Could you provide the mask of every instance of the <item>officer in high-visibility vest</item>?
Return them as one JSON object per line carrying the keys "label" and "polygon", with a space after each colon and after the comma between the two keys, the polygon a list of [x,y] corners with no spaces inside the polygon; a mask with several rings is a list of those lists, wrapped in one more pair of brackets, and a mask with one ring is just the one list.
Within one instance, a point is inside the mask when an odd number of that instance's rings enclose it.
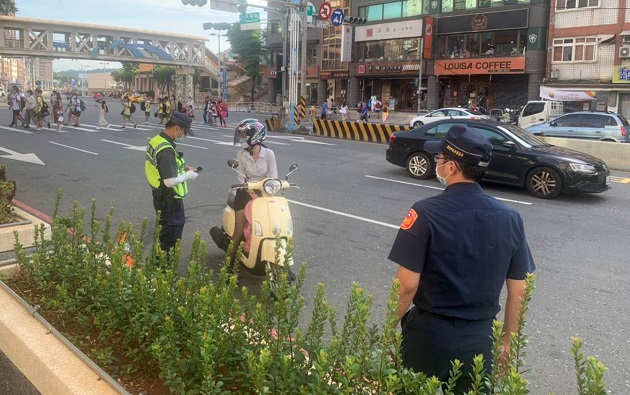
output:
{"label": "officer in high-visibility vest", "polygon": [[195,180],[198,176],[197,168],[186,166],[183,153],[176,150],[176,142],[181,142],[186,135],[194,135],[190,129],[192,119],[183,113],[174,112],[166,124],[163,132],[151,139],[147,147],[145,166],[145,174],[152,189],[153,199],[153,205],[156,211],[161,213],[159,220],[162,228],[159,237],[160,247],[167,252],[176,245],[177,240],[181,239],[185,221],[185,217],[183,200],[188,192],[187,180]]}

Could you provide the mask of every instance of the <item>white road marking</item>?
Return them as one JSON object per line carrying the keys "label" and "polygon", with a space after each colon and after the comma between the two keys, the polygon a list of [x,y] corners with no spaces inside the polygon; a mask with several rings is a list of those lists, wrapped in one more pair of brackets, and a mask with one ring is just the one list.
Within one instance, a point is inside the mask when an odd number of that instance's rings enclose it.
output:
{"label": "white road marking", "polygon": [[[367,175],[364,177],[375,179],[391,182],[414,186],[418,187],[443,191],[444,188],[425,185],[409,182],[402,181],[398,180],[379,177]],[[508,199],[496,197],[495,198],[502,201],[525,205],[534,205],[530,202]]]}
{"label": "white road marking", "polygon": [[338,211],[325,208],[304,203],[292,200],[288,200],[290,203],[310,208],[342,216],[382,226],[394,229],[399,229],[399,225],[394,225],[354,215]]}
{"label": "white road marking", "polygon": [[102,131],[100,130],[95,130],[82,127],[77,127],[70,125],[66,125],[68,126],[62,126],[62,128],[66,128],[67,131],[79,130],[88,132],[93,133],[99,133]]}
{"label": "white road marking", "polygon": [[106,142],[123,146],[126,149],[134,150],[139,151],[146,151],[146,146],[136,146],[124,143],[108,140],[104,139],[100,139],[100,141]]}
{"label": "white road marking", "polygon": [[44,165],[46,164],[43,162],[33,153],[22,154],[4,147],[0,147],[0,151],[7,153],[9,155],[0,155],[0,157],[31,163],[35,164]]}
{"label": "white road marking", "polygon": [[94,152],[88,151],[74,147],[66,145],[51,141],[49,141],[49,143],[63,147],[75,150],[86,153],[94,155],[99,155],[99,154]]}
{"label": "white road marking", "polygon": [[233,146],[233,143],[231,142],[226,142],[210,139],[198,137],[188,136],[187,139],[192,139],[210,142],[219,145],[226,145]]}
{"label": "white road marking", "polygon": [[[178,146],[183,146],[195,148],[207,150],[210,148],[198,146],[182,143],[177,143]],[[147,137],[147,140],[151,140],[153,138],[151,137]]]}
{"label": "white road marking", "polygon": [[27,130],[15,128],[13,127],[4,126],[0,126],[0,130],[1,129],[12,131],[17,133],[26,134],[33,134],[33,132]]}

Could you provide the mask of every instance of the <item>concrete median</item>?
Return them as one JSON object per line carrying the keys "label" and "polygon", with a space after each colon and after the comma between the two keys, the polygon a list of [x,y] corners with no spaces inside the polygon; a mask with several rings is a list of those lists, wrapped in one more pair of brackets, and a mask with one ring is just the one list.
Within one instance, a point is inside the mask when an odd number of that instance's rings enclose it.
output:
{"label": "concrete median", "polygon": [[373,123],[354,122],[342,121],[316,120],[313,128],[314,134],[322,136],[343,139],[372,142],[381,143],[387,143],[392,133],[398,131],[411,129],[408,126]]}
{"label": "concrete median", "polygon": [[589,154],[605,161],[609,168],[613,170],[626,171],[630,171],[630,144],[576,139],[559,138],[544,136],[544,141],[554,145],[571,149]]}

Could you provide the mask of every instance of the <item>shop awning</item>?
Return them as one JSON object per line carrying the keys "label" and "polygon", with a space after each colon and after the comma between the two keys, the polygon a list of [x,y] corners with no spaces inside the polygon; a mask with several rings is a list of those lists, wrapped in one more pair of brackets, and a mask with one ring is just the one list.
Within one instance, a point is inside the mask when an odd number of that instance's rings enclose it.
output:
{"label": "shop awning", "polygon": [[598,40],[599,43],[603,43],[608,41],[614,38],[616,36],[613,34],[608,34],[604,35],[599,35],[597,36]]}
{"label": "shop awning", "polygon": [[620,36],[630,36],[630,30],[628,31],[622,31],[620,34]]}

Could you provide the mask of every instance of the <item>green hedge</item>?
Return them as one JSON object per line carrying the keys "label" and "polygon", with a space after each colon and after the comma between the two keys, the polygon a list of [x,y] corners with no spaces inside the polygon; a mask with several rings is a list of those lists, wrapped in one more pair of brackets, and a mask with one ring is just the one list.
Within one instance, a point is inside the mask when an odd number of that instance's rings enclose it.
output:
{"label": "green hedge", "polygon": [[[113,208],[103,224],[95,219],[96,205],[93,201],[88,225],[84,210],[75,205],[71,215],[62,216],[55,209],[51,239],[44,239],[44,227],[37,229],[36,246],[32,256],[27,256],[17,240],[15,247],[24,274],[38,285],[44,296],[37,301],[44,316],[55,314],[67,327],[72,341],[114,377],[131,377],[136,371],[157,372],[174,394],[428,394],[451,393],[452,384],[460,374],[462,362],[453,361],[452,379],[445,383],[401,367],[399,351],[401,334],[394,327],[398,283],[392,285],[386,316],[380,325],[371,324],[372,297],[357,284],[353,284],[345,317],[341,320],[326,300],[324,283],[318,285],[309,322],[299,322],[305,299],[300,292],[305,279],[305,265],[301,266],[296,284],[289,286],[285,272],[280,282],[279,297],[274,299],[265,281],[259,296],[251,295],[247,288],[238,288],[236,275],[224,269],[215,274],[205,268],[205,244],[195,235],[186,276],[176,275],[180,260],[180,245],[170,259],[159,249],[156,236],[146,254],[143,242],[147,235],[147,220],[138,230],[123,222],[116,233],[112,228]],[[527,338],[524,332],[526,310],[534,288],[534,276],[530,275],[521,310],[519,332],[512,337],[512,350],[503,375],[498,368],[503,323],[496,321],[493,328],[495,342],[493,372],[482,372],[483,361],[481,356],[464,363],[473,363],[476,387],[469,393],[527,394],[529,384],[522,375]],[[605,368],[601,362],[582,354],[580,339],[574,339],[573,347],[580,395],[606,393],[603,377]],[[126,266],[126,254],[136,260],[133,269]],[[113,237],[112,233],[128,235],[125,242]],[[58,192],[57,208],[62,197]]]}

